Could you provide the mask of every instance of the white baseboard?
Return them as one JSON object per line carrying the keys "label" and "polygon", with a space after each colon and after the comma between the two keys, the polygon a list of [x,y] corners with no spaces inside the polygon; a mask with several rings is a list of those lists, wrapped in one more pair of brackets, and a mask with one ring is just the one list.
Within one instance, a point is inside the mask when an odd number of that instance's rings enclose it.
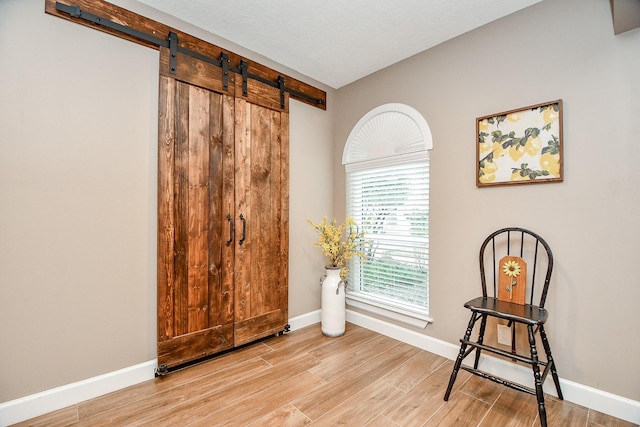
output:
{"label": "white baseboard", "polygon": [[150,361],[94,377],[27,396],[0,404],[0,426],[6,426],[33,418],[90,399],[142,382],[154,378],[157,363],[155,359]]}
{"label": "white baseboard", "polygon": [[[633,423],[640,424],[640,402],[616,395],[568,380],[560,378],[560,381],[564,399],[577,404]],[[347,310],[347,321],[441,356],[453,360],[458,356],[459,346],[377,319],[355,311]],[[530,368],[501,359],[483,354],[480,361],[479,368],[500,377],[532,387],[533,383],[533,376]],[[556,396],[556,390],[550,375],[544,385],[545,393]]]}
{"label": "white baseboard", "polygon": [[[137,365],[56,388],[0,404],[0,426],[6,426],[32,418],[154,378],[154,371],[157,365],[156,359]],[[566,400],[633,423],[640,424],[640,402],[619,396],[561,378],[561,386]],[[459,346],[347,309],[347,321],[452,360],[458,355]],[[529,385],[533,383],[530,370],[523,366],[490,356],[483,356],[480,363],[483,370],[513,381]],[[321,322],[321,311],[317,310],[288,320],[292,331]],[[555,389],[549,377],[545,386],[545,392],[555,395]]]}
{"label": "white baseboard", "polygon": [[321,322],[321,310],[316,310],[311,312],[298,316],[289,319],[289,324],[292,331]]}

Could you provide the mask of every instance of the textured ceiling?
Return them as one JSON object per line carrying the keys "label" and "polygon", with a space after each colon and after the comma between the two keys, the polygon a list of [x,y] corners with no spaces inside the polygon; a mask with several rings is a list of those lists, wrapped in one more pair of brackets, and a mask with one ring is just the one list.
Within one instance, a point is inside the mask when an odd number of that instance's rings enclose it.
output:
{"label": "textured ceiling", "polygon": [[543,0],[138,0],[141,2],[235,43],[336,89],[415,54],[490,22]]}

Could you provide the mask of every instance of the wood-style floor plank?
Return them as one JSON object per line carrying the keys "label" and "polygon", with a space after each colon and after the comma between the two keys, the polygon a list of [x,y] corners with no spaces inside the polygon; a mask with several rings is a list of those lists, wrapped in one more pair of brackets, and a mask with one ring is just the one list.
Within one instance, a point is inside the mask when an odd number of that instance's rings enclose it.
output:
{"label": "wood-style floor plank", "polygon": [[277,409],[264,417],[258,419],[247,425],[249,427],[289,427],[304,426],[310,423],[312,421],[290,403]]}
{"label": "wood-style floor plank", "polygon": [[378,415],[365,425],[365,427],[400,427],[400,426],[392,421],[381,414],[378,414]]}
{"label": "wood-style floor plank", "polygon": [[504,386],[491,381],[486,380],[474,375],[460,387],[460,392],[487,403],[493,405],[504,390]]}
{"label": "wood-style floor plank", "polygon": [[39,417],[20,423],[13,425],[17,426],[46,427],[60,427],[74,425],[78,420],[78,411],[77,404]]}
{"label": "wood-style floor plank", "polygon": [[[439,366],[437,369],[400,398],[394,406],[383,412],[383,415],[390,419],[398,425],[421,425],[424,423],[445,404],[443,398],[450,376],[453,365],[452,361],[447,361]],[[460,371],[453,390],[454,394],[459,388],[472,375],[465,371]]]}
{"label": "wood-style floor plank", "polygon": [[[442,401],[453,363],[446,359],[349,323],[345,335],[335,338],[323,336],[318,324],[278,337],[272,337],[179,371],[18,424],[18,426],[191,426],[222,426],[281,427],[346,425],[356,427],[461,426],[476,427],[515,426],[538,427],[539,421],[535,397],[502,386],[461,371],[448,402]],[[546,402],[549,427],[631,427],[636,425],[547,395]]]}
{"label": "wood-style floor plank", "polygon": [[545,406],[547,414],[547,421],[550,426],[583,426],[587,425],[588,415],[588,410],[585,408],[547,396],[545,399]]}
{"label": "wood-style floor plank", "polygon": [[589,409],[588,427],[637,427],[638,425],[627,421],[615,418],[610,416],[591,409]]}
{"label": "wood-style floor plank", "polygon": [[323,426],[330,427],[339,425],[354,426],[361,426],[365,425],[374,418],[376,414],[387,408],[395,402],[398,398],[398,389],[382,381],[376,381],[363,389],[355,395],[339,404],[330,411],[326,412],[312,423],[313,426]]}
{"label": "wood-style floor plank", "polygon": [[212,425],[230,425],[243,426],[252,422],[253,420],[262,418],[266,416],[299,396],[304,394],[322,384],[323,380],[307,371],[288,378],[263,390],[264,394],[270,397],[267,399],[257,399],[253,396],[248,396],[247,398],[239,400],[233,405],[227,405],[219,411],[210,413],[210,415],[191,425],[195,427],[208,427]]}
{"label": "wood-style floor plank", "polygon": [[[295,400],[293,404],[313,420],[321,416],[358,392],[385,374],[390,369],[406,361],[420,350],[403,343],[397,342],[397,344],[373,358],[366,363],[355,367],[341,367],[342,375],[314,392]],[[345,360],[343,364],[349,363]]]}
{"label": "wood-style floor plank", "polygon": [[447,359],[429,352],[421,351],[398,368],[385,375],[383,380],[389,384],[404,392],[408,392],[445,362]]}
{"label": "wood-style floor plank", "polygon": [[479,420],[483,419],[491,409],[491,405],[483,401],[474,398],[466,394],[458,392],[451,395],[447,404],[441,406],[439,410],[423,425],[426,427],[434,427],[438,426],[443,427],[455,426],[464,427],[473,427],[478,425]]}
{"label": "wood-style floor plank", "polygon": [[497,426],[508,427],[531,427],[538,416],[537,402],[535,396],[523,393],[509,388],[505,388],[496,401],[489,412],[480,425],[482,427],[493,427]]}
{"label": "wood-style floor plank", "polygon": [[[312,371],[327,381],[332,381],[338,379],[344,375],[344,367],[348,362],[349,370],[367,363],[382,352],[387,350],[396,345],[396,341],[380,335],[376,335],[369,340],[357,346],[351,351],[344,347],[340,350],[326,356],[320,355],[322,362],[316,367],[314,367]],[[310,354],[314,355],[315,351]]]}

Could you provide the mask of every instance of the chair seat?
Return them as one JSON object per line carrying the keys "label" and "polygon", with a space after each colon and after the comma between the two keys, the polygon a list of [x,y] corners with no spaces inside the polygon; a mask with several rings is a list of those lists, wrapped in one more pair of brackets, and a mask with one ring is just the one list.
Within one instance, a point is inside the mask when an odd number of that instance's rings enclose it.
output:
{"label": "chair seat", "polygon": [[534,325],[543,324],[547,321],[548,314],[546,309],[536,306],[527,304],[523,305],[500,300],[490,297],[477,297],[464,304],[465,307],[475,312],[525,324]]}

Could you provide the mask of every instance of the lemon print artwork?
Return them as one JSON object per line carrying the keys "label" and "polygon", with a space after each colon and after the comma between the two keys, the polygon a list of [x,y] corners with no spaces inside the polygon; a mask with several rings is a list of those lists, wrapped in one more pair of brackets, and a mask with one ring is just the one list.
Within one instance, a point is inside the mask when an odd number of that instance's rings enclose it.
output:
{"label": "lemon print artwork", "polygon": [[494,162],[490,162],[489,161],[485,162],[481,169],[481,173],[479,178],[481,182],[486,183],[488,183],[494,181],[496,177],[494,172],[498,169],[497,168]]}
{"label": "lemon print artwork", "polygon": [[483,117],[477,119],[477,139],[478,168],[477,185],[493,185],[513,183],[525,183],[547,181],[562,181],[561,111],[562,101],[558,100],[548,103],[535,105],[519,110]]}
{"label": "lemon print artwork", "polygon": [[541,168],[548,171],[550,175],[555,177],[559,177],[560,173],[559,156],[552,154],[548,152],[547,153],[540,155],[540,162]]}
{"label": "lemon print artwork", "polygon": [[540,152],[541,146],[542,145],[539,137],[535,137],[537,138],[529,138],[525,145],[524,149],[525,153],[529,154],[530,156],[534,156]]}
{"label": "lemon print artwork", "polygon": [[519,145],[512,145],[509,149],[509,155],[514,162],[518,161],[525,153],[523,148]]}
{"label": "lemon print artwork", "polygon": [[506,116],[506,120],[507,120],[514,123],[522,119],[520,118],[522,117],[520,113],[511,113]]}
{"label": "lemon print artwork", "polygon": [[545,124],[552,123],[558,120],[559,118],[559,112],[552,108],[548,108],[543,111],[543,120]]}

